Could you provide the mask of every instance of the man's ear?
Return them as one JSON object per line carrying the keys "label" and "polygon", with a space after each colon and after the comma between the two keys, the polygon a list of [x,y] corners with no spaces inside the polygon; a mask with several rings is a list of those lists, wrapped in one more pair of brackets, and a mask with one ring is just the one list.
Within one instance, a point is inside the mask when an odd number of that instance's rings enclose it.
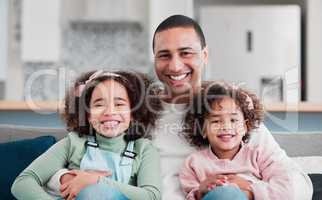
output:
{"label": "man's ear", "polygon": [[209,54],[208,48],[209,47],[205,46],[202,51],[203,56],[204,60],[204,63],[207,64],[208,64],[208,52]]}

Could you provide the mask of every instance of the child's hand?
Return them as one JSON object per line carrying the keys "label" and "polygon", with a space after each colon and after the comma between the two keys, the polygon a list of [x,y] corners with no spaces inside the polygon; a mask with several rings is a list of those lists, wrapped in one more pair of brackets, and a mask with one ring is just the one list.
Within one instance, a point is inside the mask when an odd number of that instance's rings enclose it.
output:
{"label": "child's hand", "polygon": [[227,175],[229,183],[237,185],[243,192],[245,192],[248,197],[249,200],[253,200],[254,198],[252,190],[250,186],[251,186],[251,182],[235,174],[230,174],[228,175]]}
{"label": "child's hand", "polygon": [[89,185],[94,184],[98,182],[99,177],[104,176],[110,176],[111,174],[110,172],[100,171],[87,171],[75,170],[71,170],[69,173],[75,177],[70,178],[69,180],[61,185],[60,189],[62,197],[68,200],[71,200],[75,198],[82,189]]}
{"label": "child's hand", "polygon": [[227,181],[227,176],[225,175],[213,175],[211,176],[210,176],[206,179],[200,183],[196,198],[199,200],[202,199],[203,196],[211,190],[217,186],[219,186],[224,185]]}

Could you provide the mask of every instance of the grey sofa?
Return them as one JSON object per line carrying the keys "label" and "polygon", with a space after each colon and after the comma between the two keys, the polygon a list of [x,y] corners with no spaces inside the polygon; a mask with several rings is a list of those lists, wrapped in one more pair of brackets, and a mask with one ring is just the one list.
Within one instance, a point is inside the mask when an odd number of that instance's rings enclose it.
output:
{"label": "grey sofa", "polygon": [[[306,173],[311,174],[317,174],[316,180],[316,184],[315,188],[318,188],[318,194],[316,194],[314,200],[322,200],[322,179],[322,174],[322,153],[322,133],[273,133],[274,137],[280,145],[286,152],[289,156],[293,158],[303,169]],[[0,145],[2,143],[18,141],[24,139],[29,139],[41,136],[49,135],[54,136],[56,140],[59,140],[65,136],[66,136],[67,132],[66,130],[59,128],[51,128],[31,127],[12,125],[0,125]],[[10,194],[10,187],[8,183],[4,186],[1,185],[1,177],[0,180],[0,185],[4,190],[3,186],[8,188],[6,192]],[[5,159],[4,163],[9,166],[11,165]],[[17,171],[15,176],[19,174]],[[12,177],[12,181],[15,179]],[[13,199],[11,198],[5,198],[8,199]],[[4,151],[6,154],[6,149]],[[12,157],[11,160],[12,163]]]}

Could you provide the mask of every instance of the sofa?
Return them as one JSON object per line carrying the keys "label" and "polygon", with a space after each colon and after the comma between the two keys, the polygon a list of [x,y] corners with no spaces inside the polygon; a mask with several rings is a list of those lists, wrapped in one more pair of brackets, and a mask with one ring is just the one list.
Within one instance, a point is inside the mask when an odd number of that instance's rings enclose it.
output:
{"label": "sofa", "polygon": [[[67,134],[66,130],[58,128],[51,128],[31,127],[12,125],[1,125],[0,126],[0,153],[4,159],[0,167],[0,200],[7,200],[14,199],[10,192],[10,188],[16,176],[33,160],[46,150],[58,140],[59,140]],[[322,133],[273,133],[274,137],[280,145],[287,153],[291,157],[299,164],[306,173],[308,173],[313,181],[314,189],[314,200],[322,200]]]}

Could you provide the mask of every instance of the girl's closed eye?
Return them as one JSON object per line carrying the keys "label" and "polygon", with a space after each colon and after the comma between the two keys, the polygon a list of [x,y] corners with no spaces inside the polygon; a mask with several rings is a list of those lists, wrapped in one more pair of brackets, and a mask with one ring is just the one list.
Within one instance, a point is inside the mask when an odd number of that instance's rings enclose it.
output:
{"label": "girl's closed eye", "polygon": [[232,118],[231,121],[232,123],[236,123],[240,121],[239,120],[234,118]]}
{"label": "girl's closed eye", "polygon": [[214,124],[218,124],[221,123],[221,120],[217,119],[213,120],[212,119],[210,123]]}
{"label": "girl's closed eye", "polygon": [[98,102],[94,104],[93,107],[96,108],[102,107],[106,105],[102,102]]}
{"label": "girl's closed eye", "polygon": [[118,102],[114,104],[116,105],[115,106],[119,107],[126,106],[126,104],[122,102]]}

